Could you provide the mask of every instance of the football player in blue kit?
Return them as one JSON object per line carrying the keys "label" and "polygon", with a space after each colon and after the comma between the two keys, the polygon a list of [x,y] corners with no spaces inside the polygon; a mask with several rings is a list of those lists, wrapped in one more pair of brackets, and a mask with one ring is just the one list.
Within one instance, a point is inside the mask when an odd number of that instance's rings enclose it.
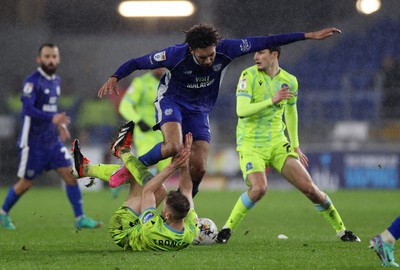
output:
{"label": "football player in blue kit", "polygon": [[63,141],[70,138],[70,136],[67,126],[70,122],[70,119],[65,112],[58,112],[57,101],[61,93],[60,82],[60,78],[55,74],[60,61],[60,59],[58,47],[50,43],[46,43],[41,46],[36,60],[39,66],[33,74],[26,78],[23,84],[23,91],[21,99],[22,103],[22,125],[20,134],[18,139],[19,163],[17,175],[19,179],[9,190],[0,211],[1,228],[12,230],[16,229],[9,215],[9,211],[15,205],[22,195],[32,187],[34,179],[44,171],[55,170],[63,178],[66,185],[66,190],[67,196],[72,206],[75,216],[75,227],[80,228],[95,228],[100,227],[102,223],[85,216],[82,207],[82,197],[80,189],[76,180],[71,173],[72,169],[72,161],[68,149],[64,146]]}
{"label": "football player in blue kit", "polygon": [[99,97],[110,94],[119,94],[117,82],[137,70],[165,67],[167,71],[161,80],[158,89],[158,94],[155,101],[156,121],[155,129],[161,129],[165,141],[156,145],[147,153],[138,158],[146,167],[155,164],[160,160],[176,155],[183,146],[183,135],[189,132],[193,133],[193,142],[190,160],[190,171],[193,183],[193,195],[197,194],[199,185],[206,171],[206,162],[211,138],[209,120],[209,113],[212,109],[216,101],[223,76],[229,63],[234,59],[241,56],[263,50],[269,47],[275,47],[306,39],[322,40],[331,36],[336,32],[341,33],[337,28],[327,28],[316,32],[281,34],[268,36],[250,37],[239,39],[222,39],[218,31],[211,25],[202,24],[194,26],[185,32],[186,38],[184,43],[171,46],[128,61],[119,67],[98,92]]}

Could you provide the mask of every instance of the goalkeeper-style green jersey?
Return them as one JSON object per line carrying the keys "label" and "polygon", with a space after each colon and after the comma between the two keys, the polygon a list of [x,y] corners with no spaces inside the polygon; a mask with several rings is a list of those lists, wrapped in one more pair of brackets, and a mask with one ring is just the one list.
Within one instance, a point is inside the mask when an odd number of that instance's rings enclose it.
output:
{"label": "goalkeeper-style green jersey", "polygon": [[[284,132],[287,124],[290,141],[293,147],[299,147],[298,136],[297,101],[298,83],[296,77],[281,69],[277,75],[272,78],[263,71],[258,71],[256,64],[242,72],[237,88],[236,97],[237,95],[237,111],[239,117],[237,127],[237,149],[239,150],[248,147],[270,147],[278,142],[286,139]],[[276,104],[272,104],[272,97],[281,89],[287,86],[289,91],[294,92],[294,96],[289,100],[283,100]],[[283,120],[284,115],[285,123]]]}
{"label": "goalkeeper-style green jersey", "polygon": [[[149,72],[141,76],[134,78],[126,93],[124,94],[119,107],[119,111],[126,121],[130,121],[131,120],[136,123],[143,120],[148,126],[152,128],[156,124],[155,115],[154,101],[156,98],[159,81]],[[158,130],[154,131],[151,129],[146,132],[142,132],[138,125],[134,130],[134,141],[136,150],[138,155],[143,155],[148,151],[156,144],[163,141],[162,133]]]}
{"label": "goalkeeper-style green jersey", "polygon": [[184,220],[184,231],[178,231],[168,226],[161,216],[156,214],[156,209],[152,208],[144,211],[139,217],[139,223],[130,229],[131,230],[128,234],[129,240],[129,246],[134,250],[151,250],[174,251],[183,249],[190,245],[196,236],[198,228],[197,227],[197,216],[195,211],[192,207]]}

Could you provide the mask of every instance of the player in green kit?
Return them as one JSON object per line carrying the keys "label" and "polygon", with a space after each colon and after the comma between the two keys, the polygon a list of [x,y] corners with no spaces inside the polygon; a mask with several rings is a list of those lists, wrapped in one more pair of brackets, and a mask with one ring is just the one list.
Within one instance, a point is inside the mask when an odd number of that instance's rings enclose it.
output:
{"label": "player in green kit", "polygon": [[[119,112],[126,121],[132,121],[137,124],[138,128],[135,128],[134,133],[134,138],[133,142],[135,147],[137,156],[140,156],[148,152],[154,145],[163,141],[163,137],[161,131],[155,131],[151,128],[156,124],[154,115],[155,115],[154,101],[155,101],[157,94],[157,89],[161,78],[164,74],[166,70],[165,68],[158,68],[144,74],[134,79],[133,80],[127,91],[124,95],[119,106]],[[157,163],[156,166],[158,172],[166,167],[170,161],[170,158]]]}
{"label": "player in green kit", "polygon": [[[317,210],[331,225],[340,239],[344,241],[361,241],[358,237],[346,229],[340,216],[329,197],[316,186],[305,168],[308,164],[308,160],[299,147],[298,132],[297,98],[298,84],[296,77],[279,67],[280,46],[256,52],[254,58],[256,64],[242,72],[237,88],[237,113],[238,117],[237,132],[237,149],[240,159],[240,165],[248,190],[240,196],[223,228],[217,236],[217,243],[226,243],[237,226],[248,213],[265,194],[267,189],[267,178],[265,173],[266,167],[274,167],[279,173],[313,202]],[[287,127],[290,143],[284,132]]]}
{"label": "player in green kit", "polygon": [[[130,186],[129,194],[123,205],[112,216],[109,223],[109,233],[116,244],[126,250],[135,250],[139,251],[148,250],[174,251],[183,249],[191,244],[197,233],[197,215],[195,211],[192,196],[192,183],[189,172],[188,161],[193,138],[190,132],[185,137],[185,143],[178,155],[174,157],[169,165],[157,175],[153,175],[131,152],[132,137],[134,124],[130,122],[121,128],[117,137],[112,146],[112,152],[126,164],[134,165],[129,168],[136,168],[131,171]],[[118,165],[107,165],[103,164],[91,165],[80,151],[79,143],[75,139],[73,150],[75,165],[75,170],[79,177],[91,176],[105,180],[110,177],[113,169],[118,168]],[[167,194],[163,183],[178,169],[180,169],[180,192],[171,191]],[[161,215],[156,214],[156,208],[164,199]]]}
{"label": "player in green kit", "polygon": [[[136,154],[138,156],[145,154],[157,144],[163,141],[163,137],[160,130],[153,130],[152,128],[156,123],[154,115],[155,115],[155,111],[154,102],[157,96],[157,91],[160,79],[165,74],[166,70],[165,68],[159,68],[150,71],[138,77],[134,78],[124,95],[119,105],[119,114],[127,121],[132,121],[137,123],[137,128],[134,129],[134,137],[133,141]],[[169,158],[159,161],[156,165],[151,167],[152,172],[155,173],[159,172],[165,168],[170,163],[171,159]],[[115,199],[118,196],[123,187],[122,185],[112,189],[112,194]]]}

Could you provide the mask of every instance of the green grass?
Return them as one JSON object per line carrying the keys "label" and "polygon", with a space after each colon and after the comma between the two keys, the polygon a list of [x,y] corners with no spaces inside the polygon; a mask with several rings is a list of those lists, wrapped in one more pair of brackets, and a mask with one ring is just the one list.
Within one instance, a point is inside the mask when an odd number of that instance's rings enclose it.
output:
{"label": "green grass", "polygon": [[[352,230],[362,239],[362,243],[347,243],[339,241],[331,227],[318,215],[313,206],[302,194],[296,191],[269,191],[267,195],[249,214],[235,232],[227,245],[193,246],[179,252],[125,252],[113,243],[107,232],[108,219],[123,201],[126,191],[117,199],[112,199],[109,190],[83,193],[86,215],[102,220],[105,224],[102,229],[88,230],[76,230],[73,226],[73,215],[64,191],[59,189],[34,188],[20,200],[11,213],[14,222],[17,227],[16,231],[0,230],[0,269],[194,269],[382,269],[377,257],[367,247],[370,238],[387,227],[399,215],[400,191],[342,191],[329,194],[336,207],[339,211],[348,229]],[[218,192],[202,191],[195,199],[198,216],[212,218],[220,229],[241,192],[222,191]],[[289,240],[278,240],[277,235],[281,233],[287,235]],[[1,202],[8,191],[2,188],[0,194]],[[400,261],[399,251],[395,254],[397,261]]]}

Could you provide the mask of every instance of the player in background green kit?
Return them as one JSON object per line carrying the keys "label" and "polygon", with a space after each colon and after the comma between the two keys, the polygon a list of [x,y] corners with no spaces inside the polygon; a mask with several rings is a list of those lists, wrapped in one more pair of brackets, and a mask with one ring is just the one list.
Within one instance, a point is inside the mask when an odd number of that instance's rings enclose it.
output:
{"label": "player in background green kit", "polygon": [[[197,233],[197,218],[192,197],[192,181],[189,173],[188,162],[193,139],[191,133],[186,134],[184,146],[167,167],[155,176],[131,153],[132,138],[134,123],[130,121],[120,129],[118,135],[111,148],[113,154],[127,164],[134,165],[129,168],[136,168],[131,171],[129,194],[123,205],[112,216],[109,223],[109,233],[116,244],[126,250],[150,250],[173,251],[180,250],[190,245],[193,241]],[[106,180],[110,177],[113,170],[121,166],[102,164],[93,165],[81,154],[78,140],[74,140],[73,153],[75,164],[75,173],[80,177],[90,176]],[[171,191],[167,194],[163,183],[178,169],[180,169],[180,192]],[[156,214],[156,208],[164,199],[161,215]]]}
{"label": "player in background green kit", "polygon": [[[358,237],[346,229],[340,216],[329,197],[316,186],[307,171],[308,160],[299,147],[297,105],[298,83],[296,77],[279,67],[280,46],[256,52],[254,56],[255,65],[244,70],[241,75],[237,88],[237,113],[238,117],[237,132],[237,149],[240,159],[240,165],[248,190],[240,196],[223,228],[218,234],[217,242],[226,243],[241,221],[262,197],[266,194],[267,186],[266,167],[274,167],[279,173],[313,202],[317,210],[331,225],[340,239],[344,241],[361,241]],[[284,132],[287,126],[290,143]]]}
{"label": "player in background green kit", "polygon": [[[145,74],[134,79],[133,80],[127,91],[124,95],[119,106],[119,112],[121,115],[127,122],[132,121],[139,127],[134,129],[134,137],[133,141],[137,156],[140,156],[148,152],[154,145],[163,141],[163,137],[160,130],[155,131],[151,128],[156,124],[154,115],[155,115],[154,101],[155,101],[157,94],[157,89],[161,78],[167,70],[164,68],[158,68],[146,73]],[[171,160],[167,159],[159,162],[156,166],[158,172],[165,168]]]}
{"label": "player in background green kit", "polygon": [[[159,68],[150,71],[138,77],[134,78],[121,100],[119,107],[119,114],[127,121],[132,121],[136,123],[138,127],[134,131],[134,137],[133,141],[137,156],[140,156],[146,153],[153,148],[153,146],[163,141],[163,137],[160,130],[153,131],[152,127],[156,124],[154,115],[155,115],[154,101],[156,99],[159,82],[162,77],[166,72],[166,68]],[[162,160],[153,167],[150,168],[154,174],[164,169],[171,161],[170,157],[169,159]],[[113,197],[117,197],[123,187],[122,185],[112,189]]]}

